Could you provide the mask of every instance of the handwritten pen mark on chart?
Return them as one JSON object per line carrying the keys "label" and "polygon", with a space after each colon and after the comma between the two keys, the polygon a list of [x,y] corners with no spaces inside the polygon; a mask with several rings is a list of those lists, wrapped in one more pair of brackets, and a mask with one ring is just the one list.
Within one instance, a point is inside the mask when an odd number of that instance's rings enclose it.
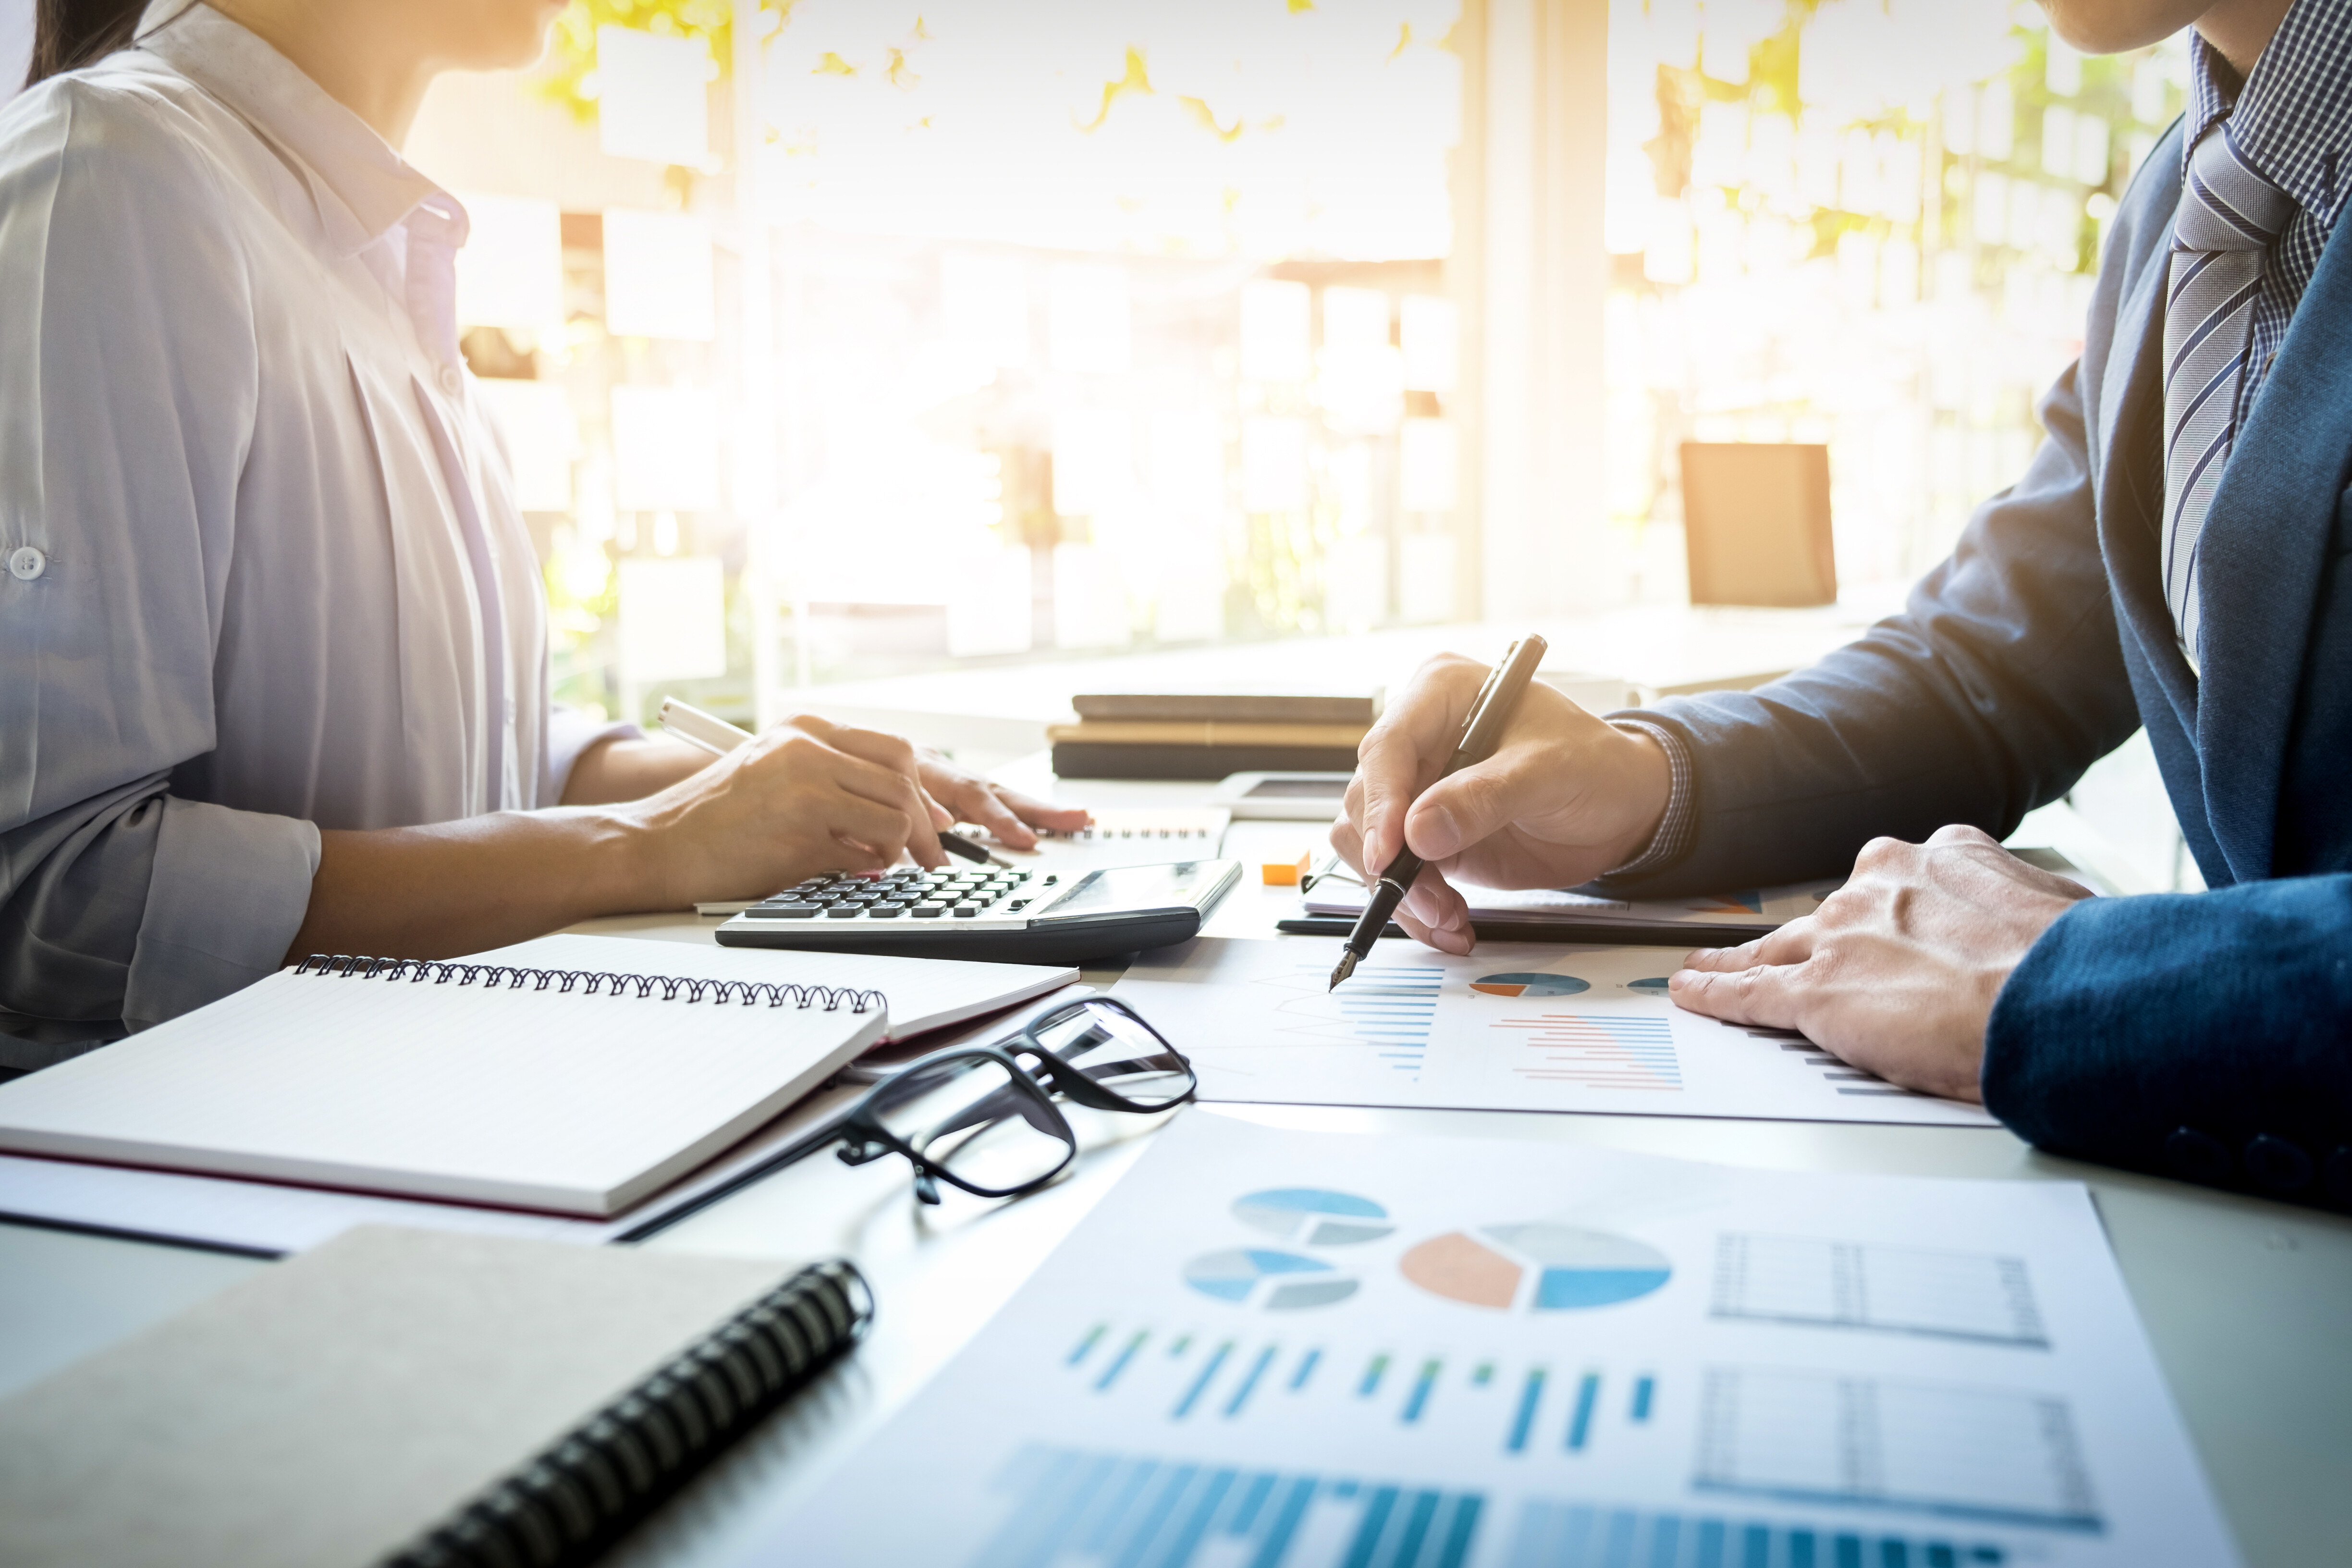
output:
{"label": "handwritten pen mark on chart", "polygon": [[1433,966],[1365,965],[1335,992],[1329,989],[1328,969],[1302,963],[1286,973],[1256,979],[1251,984],[1274,994],[1271,1008],[1274,1030],[1288,1044],[1369,1047],[1394,1069],[1417,1074],[1425,1058],[1445,972]]}
{"label": "handwritten pen mark on chart", "polygon": [[1531,1056],[1512,1070],[1530,1079],[1574,1084],[1594,1089],[1646,1091],[1679,1091],[1684,1084],[1668,1018],[1633,1015],[1546,1013],[1499,1019],[1490,1026],[1520,1034]]}

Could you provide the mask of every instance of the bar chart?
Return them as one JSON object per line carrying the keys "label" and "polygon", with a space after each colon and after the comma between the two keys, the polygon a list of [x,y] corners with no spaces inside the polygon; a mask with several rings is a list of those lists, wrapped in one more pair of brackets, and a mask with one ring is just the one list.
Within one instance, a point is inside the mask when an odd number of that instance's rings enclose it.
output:
{"label": "bar chart", "polygon": [[1338,992],[1330,990],[1328,966],[1300,963],[1276,975],[1260,977],[1253,984],[1268,993],[1274,1036],[1286,1045],[1355,1045],[1367,1047],[1385,1068],[1416,1074],[1424,1063],[1446,971],[1433,966],[1365,964]]}
{"label": "bar chart", "polygon": [[1661,1377],[1648,1368],[1622,1374],[1604,1365],[1555,1364],[1439,1352],[1348,1349],[1328,1342],[1097,1323],[1090,1327],[1062,1356],[1062,1375],[1075,1389],[1109,1405],[1130,1426],[1150,1423],[1254,1426],[1268,1419],[1310,1426],[1373,1421],[1406,1436],[1444,1428],[1436,1442],[1481,1445],[1506,1455],[1583,1456],[1651,1424],[1660,1398]]}
{"label": "bar chart", "polygon": [[997,1490],[1013,1503],[1004,1524],[971,1560],[971,1568],[1054,1568],[1072,1562],[1171,1568],[1210,1563],[1272,1568],[1381,1563],[1389,1568],[1460,1568],[1467,1560],[1487,1507],[1481,1492],[1073,1450],[1030,1447],[1016,1455],[998,1479]]}
{"label": "bar chart", "polygon": [[1506,1510],[1488,1491],[1411,1482],[1033,1445],[1020,1451],[995,1478],[994,1493],[1009,1504],[1003,1521],[970,1561],[971,1568],[1067,1568],[1074,1563],[1170,1568],[1464,1568],[1489,1534],[1503,1531],[1501,1551],[1483,1555],[1500,1568],[1998,1568],[2011,1559],[2000,1544],[1936,1534],[1830,1528],[1700,1511],[1662,1510],[1529,1496]]}
{"label": "bar chart", "polygon": [[1489,1026],[1517,1039],[1527,1054],[1511,1068],[1520,1077],[1538,1081],[1570,1083],[1595,1089],[1643,1091],[1680,1091],[1684,1079],[1668,1017],[1659,1015],[1546,1013],[1494,1019]]}
{"label": "bar chart", "polygon": [[1988,1568],[2010,1561],[2010,1554],[1998,1544],[1928,1535],[1829,1529],[1711,1515],[1529,1499],[1517,1510],[1507,1551],[1499,1560],[1503,1568]]}

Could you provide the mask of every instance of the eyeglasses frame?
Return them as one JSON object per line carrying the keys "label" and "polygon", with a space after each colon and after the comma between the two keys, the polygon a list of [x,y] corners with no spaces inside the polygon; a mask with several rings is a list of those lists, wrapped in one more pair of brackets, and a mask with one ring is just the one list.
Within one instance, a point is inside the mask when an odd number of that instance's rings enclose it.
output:
{"label": "eyeglasses frame", "polygon": [[[905,1065],[877,1083],[843,1113],[832,1134],[841,1143],[836,1155],[845,1164],[862,1165],[895,1152],[914,1165],[916,1196],[928,1205],[941,1202],[936,1184],[941,1179],[962,1191],[983,1198],[1011,1198],[1044,1188],[1066,1172],[1077,1155],[1077,1136],[1053,1099],[1055,1092],[1092,1110],[1156,1115],[1192,1100],[1197,1091],[1197,1082],[1160,1105],[1145,1106],[1105,1088],[1081,1067],[1041,1042],[1038,1032],[1081,1010],[1108,1006],[1137,1024],[1192,1076],[1191,1061],[1123,1000],[1092,994],[1037,1012],[1015,1033],[991,1044],[947,1047]],[[1007,1069],[1010,1090],[1027,1096],[1049,1121],[1045,1128],[1064,1142],[1064,1156],[1049,1172],[1008,1188],[988,1188],[961,1178],[890,1131],[879,1115],[894,1089],[901,1090],[925,1072],[958,1061],[991,1061]],[[1035,1057],[1037,1066],[1025,1065],[1016,1053]]]}

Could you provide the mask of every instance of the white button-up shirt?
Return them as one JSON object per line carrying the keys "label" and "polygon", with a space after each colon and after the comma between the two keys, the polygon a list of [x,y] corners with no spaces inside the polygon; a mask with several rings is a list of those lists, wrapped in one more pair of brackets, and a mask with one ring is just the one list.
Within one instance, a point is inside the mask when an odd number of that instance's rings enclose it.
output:
{"label": "white button-up shirt", "polygon": [[216,998],[273,970],[304,918],[323,828],[386,828],[551,804],[596,728],[550,709],[543,591],[503,454],[474,398],[457,348],[453,259],[467,233],[465,210],[283,57],[207,5],[195,5],[103,63],[36,86],[0,110],[0,1066],[34,1067]]}

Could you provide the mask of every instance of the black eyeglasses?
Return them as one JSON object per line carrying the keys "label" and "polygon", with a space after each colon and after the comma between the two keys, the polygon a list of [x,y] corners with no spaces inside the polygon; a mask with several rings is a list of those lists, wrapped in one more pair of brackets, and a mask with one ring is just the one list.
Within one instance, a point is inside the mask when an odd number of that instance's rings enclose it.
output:
{"label": "black eyeglasses", "polygon": [[1101,1110],[1149,1114],[1166,1110],[1192,1098],[1197,1084],[1191,1063],[1122,1001],[1090,996],[1046,1010],[1013,1036],[991,1045],[952,1047],[919,1059],[879,1081],[834,1125],[840,1160],[855,1166],[897,1152],[915,1165],[915,1194],[925,1204],[940,1203],[939,1180],[982,1197],[1013,1196],[1041,1187],[1059,1175],[1075,1158],[1078,1141],[1055,1098]]}

